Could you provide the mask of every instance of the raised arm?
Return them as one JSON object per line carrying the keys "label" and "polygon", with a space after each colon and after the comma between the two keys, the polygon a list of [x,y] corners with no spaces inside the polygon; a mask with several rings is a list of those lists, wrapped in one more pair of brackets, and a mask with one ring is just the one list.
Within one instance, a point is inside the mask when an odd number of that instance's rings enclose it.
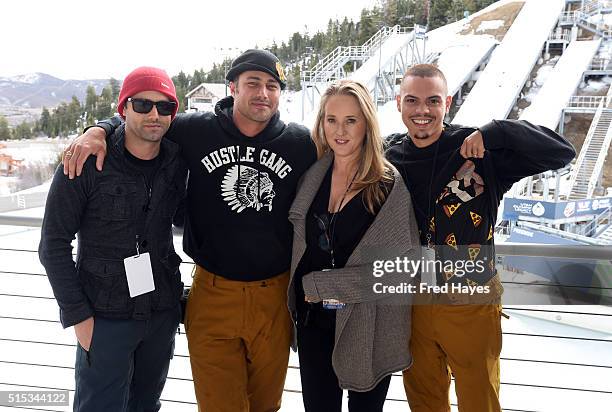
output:
{"label": "raised arm", "polygon": [[576,155],[574,148],[567,140],[555,132],[545,127],[532,124],[526,121],[512,120],[494,120],[473,133],[465,139],[460,152],[463,157],[475,157],[482,158],[486,149],[493,157],[495,174],[505,185],[509,185],[523,178],[549,170],[555,170],[563,167],[569,163]]}

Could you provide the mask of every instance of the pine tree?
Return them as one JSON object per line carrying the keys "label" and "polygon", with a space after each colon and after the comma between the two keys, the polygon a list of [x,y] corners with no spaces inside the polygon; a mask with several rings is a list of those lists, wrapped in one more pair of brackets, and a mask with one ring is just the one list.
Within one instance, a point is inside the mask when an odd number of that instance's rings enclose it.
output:
{"label": "pine tree", "polygon": [[97,119],[105,119],[111,117],[114,113],[114,101],[112,98],[112,92],[110,87],[105,87],[102,92],[98,100],[95,115]]}
{"label": "pine tree", "polygon": [[32,138],[33,135],[31,127],[26,121],[23,121],[23,122],[13,129],[12,138],[16,140],[21,139],[28,139]]}
{"label": "pine tree", "polygon": [[109,85],[111,92],[111,96],[112,100],[116,102],[118,99],[120,91],[120,85],[118,80],[114,78],[111,77],[109,80]]}
{"label": "pine tree", "polygon": [[72,99],[67,109],[67,124],[69,128],[68,131],[72,132],[83,128],[84,119],[83,118],[83,111],[80,102],[76,96],[72,96]]}
{"label": "pine tree", "polygon": [[431,6],[429,19],[430,29],[434,29],[440,27],[449,23],[453,21],[453,14],[454,9],[452,0],[431,0]]}
{"label": "pine tree", "polygon": [[398,0],[383,0],[382,5],[383,13],[383,21],[385,26],[389,26],[391,27],[396,25],[399,23],[398,8]]}
{"label": "pine tree", "polygon": [[51,116],[48,109],[44,106],[41,113],[41,116],[39,122],[39,128],[42,133],[46,136],[51,136]]}
{"label": "pine tree", "polygon": [[205,72],[202,70],[198,70],[196,69],[192,78],[190,82],[190,90],[192,90],[196,87],[205,82]]}
{"label": "pine tree", "polygon": [[0,115],[0,140],[9,140],[11,137],[11,131],[10,131],[7,119],[4,116]]}
{"label": "pine tree", "polygon": [[96,108],[98,97],[93,86],[89,85],[86,90],[85,110],[87,118],[87,123],[90,124],[94,123],[95,118]]}
{"label": "pine tree", "polygon": [[367,9],[362,9],[361,15],[359,23],[358,33],[358,44],[363,44],[377,31],[376,26],[374,21],[374,17],[371,12]]}

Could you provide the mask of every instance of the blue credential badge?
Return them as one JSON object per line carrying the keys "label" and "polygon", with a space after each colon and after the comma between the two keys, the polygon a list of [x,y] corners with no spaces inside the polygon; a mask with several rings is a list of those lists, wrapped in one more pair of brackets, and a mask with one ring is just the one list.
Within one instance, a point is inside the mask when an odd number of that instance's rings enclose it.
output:
{"label": "blue credential badge", "polygon": [[344,308],[347,305],[335,299],[325,299],[322,301],[322,305],[324,309],[335,310]]}

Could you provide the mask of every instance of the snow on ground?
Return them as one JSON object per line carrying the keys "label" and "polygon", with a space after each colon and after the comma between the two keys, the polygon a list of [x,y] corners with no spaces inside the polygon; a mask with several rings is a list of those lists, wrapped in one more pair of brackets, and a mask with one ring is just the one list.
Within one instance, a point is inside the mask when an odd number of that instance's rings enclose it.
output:
{"label": "snow on ground", "polygon": [[605,25],[612,27],[612,13],[608,13],[604,14],[597,14],[593,15],[588,18],[589,22],[596,24],[600,24]]}
{"label": "snow on ground", "polygon": [[480,32],[490,30],[495,30],[503,26],[505,22],[503,21],[505,20],[492,20],[490,21],[483,21],[476,30],[476,32]]}
{"label": "snow on ground", "polygon": [[547,61],[537,70],[536,75],[531,84],[531,86],[528,91],[524,96],[524,99],[531,102],[537,94],[548,78],[553,70],[555,65],[559,59],[560,56],[555,56]]}
{"label": "snow on ground", "polygon": [[2,196],[9,195],[11,192],[10,188],[18,183],[18,178],[13,176],[0,176],[0,196]]}
{"label": "snow on ground", "polygon": [[492,36],[486,35],[462,35],[456,34],[454,40],[449,40],[448,46],[440,52],[437,62],[438,67],[444,72],[447,80],[449,95],[455,95],[465,83],[472,79],[474,73],[495,47],[497,42]]}
{"label": "snow on ground", "polygon": [[531,105],[524,110],[520,117],[521,120],[528,120],[533,123],[545,126],[551,129],[556,129],[560,117],[571,96],[576,94],[576,90],[581,83],[584,71],[587,70],[600,44],[600,40],[592,40],[588,41],[572,41],[549,73],[544,72],[546,80],[538,79],[542,86],[533,100]]}
{"label": "snow on ground", "polygon": [[24,83],[30,84],[34,84],[38,82],[40,79],[40,74],[38,73],[27,73],[29,74],[24,74],[11,77],[8,78],[8,80]]}
{"label": "snow on ground", "polygon": [[581,89],[585,92],[591,92],[596,93],[602,91],[600,90],[608,89],[612,83],[612,77],[604,77],[600,79],[592,79],[588,80],[587,84]]}
{"label": "snow on ground", "polygon": [[66,139],[55,139],[41,138],[39,139],[13,141],[2,142],[8,147],[0,149],[0,151],[11,156],[15,159],[20,160],[27,166],[36,163],[49,163],[54,161],[63,148],[67,141]]}
{"label": "snow on ground", "polygon": [[[480,126],[493,119],[505,118],[512,108],[519,93],[541,53],[542,47],[550,32],[556,25],[558,17],[564,6],[564,0],[533,0],[527,2],[518,15],[504,38],[503,42],[496,48],[487,66],[474,87],[456,115],[454,121],[460,124]],[[482,102],[488,102],[484,106]],[[538,24],[533,23],[538,20]]]}
{"label": "snow on ground", "polygon": [[[609,392],[610,368],[586,368],[513,361],[520,358],[609,365],[609,343],[596,341],[610,336],[543,320],[535,320],[516,311],[510,319],[503,319],[504,341],[502,358],[501,374],[503,382],[566,387],[578,387]],[[37,368],[34,374],[25,366],[4,364],[0,371],[1,382],[16,381],[43,386],[52,384],[70,388],[73,384],[73,371],[65,369],[74,363],[74,347],[51,347],[3,342],[0,347],[11,361],[53,363],[65,367],[55,370]],[[609,402],[609,394],[522,387],[503,384],[501,392],[502,402],[506,407],[518,409],[567,411],[574,410],[604,410]],[[18,293],[27,289],[29,293],[50,296],[51,292],[45,278],[5,275],[0,285],[0,313],[7,315],[25,311],[39,318],[55,318],[57,313],[56,303],[40,300],[40,305],[22,299],[15,304],[16,299],[2,296],[1,293]],[[480,41],[489,36],[462,36],[458,34],[466,24],[465,20],[431,32],[427,51],[440,53],[440,65],[448,61],[449,78],[466,69],[456,70],[467,53],[477,53],[470,41]],[[41,325],[0,319],[0,328],[5,331],[2,337],[74,343],[74,337],[71,330],[63,331],[58,324]],[[311,130],[316,112],[306,112],[302,121],[302,93],[286,91],[282,95],[279,107],[283,121],[302,123]],[[40,229],[0,226],[0,247],[36,249]],[[21,143],[10,149],[14,155],[28,162],[47,159],[62,149],[63,142],[50,141],[31,145]],[[393,100],[378,109],[382,135],[406,131]],[[35,256],[3,254],[1,270],[13,270],[17,272],[34,272],[42,270]],[[170,380],[167,385],[163,397],[185,401],[194,401],[193,390],[190,381]],[[189,360],[175,355],[170,372],[171,377],[190,378]],[[282,411],[302,411],[300,393],[285,392]],[[551,60],[539,70],[534,81],[533,94],[544,84],[556,60]],[[522,333],[545,335],[582,336],[593,340],[578,343],[574,340],[523,337]],[[393,377],[388,397],[398,399],[404,399],[401,377]],[[300,390],[299,372],[295,369],[289,369],[286,388],[292,390]],[[193,411],[193,406],[165,402],[161,411]],[[43,207],[9,212],[13,215],[41,217],[44,211]],[[385,412],[408,410],[405,403],[388,401],[385,405]],[[600,90],[612,82],[612,78],[599,81],[591,81],[585,90]],[[187,349],[184,335],[178,335],[176,355],[187,355]],[[185,282],[190,284],[189,265],[185,264],[180,266]],[[26,194],[47,190],[47,183],[21,192]],[[185,260],[189,260],[182,252],[178,235],[175,239],[175,247]],[[292,353],[289,365],[298,366],[297,357]],[[452,402],[457,401],[451,388]],[[2,188],[3,178],[0,178],[0,196]],[[491,9],[475,14],[472,18]],[[508,0],[495,5],[512,2]],[[1,386],[0,389],[15,389]]]}

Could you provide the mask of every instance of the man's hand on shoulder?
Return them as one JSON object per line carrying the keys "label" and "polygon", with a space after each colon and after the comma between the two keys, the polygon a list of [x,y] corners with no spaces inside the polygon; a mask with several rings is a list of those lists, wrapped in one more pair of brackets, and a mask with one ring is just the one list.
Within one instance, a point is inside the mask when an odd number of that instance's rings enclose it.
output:
{"label": "man's hand on shoulder", "polygon": [[460,149],[460,155],[466,159],[471,158],[483,158],[484,156],[485,148],[482,134],[480,130],[476,130],[467,137],[464,141]]}
{"label": "man's hand on shoulder", "polygon": [[83,166],[90,155],[97,155],[96,165],[97,169],[101,171],[107,151],[106,142],[106,134],[103,128],[97,127],[91,127],[86,132],[70,143],[70,145],[64,150],[63,159],[64,174],[68,175],[69,179],[73,179],[77,176],[81,176]]}

